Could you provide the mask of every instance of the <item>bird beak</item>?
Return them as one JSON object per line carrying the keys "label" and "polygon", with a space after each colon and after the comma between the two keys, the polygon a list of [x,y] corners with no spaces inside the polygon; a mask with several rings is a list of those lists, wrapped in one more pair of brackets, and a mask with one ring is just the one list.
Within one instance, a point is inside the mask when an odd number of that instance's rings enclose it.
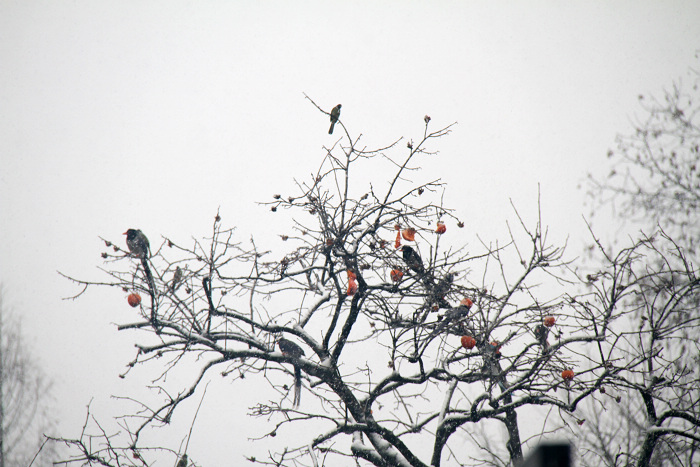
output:
{"label": "bird beak", "polygon": [[127,235],[127,232],[124,232],[123,235]]}

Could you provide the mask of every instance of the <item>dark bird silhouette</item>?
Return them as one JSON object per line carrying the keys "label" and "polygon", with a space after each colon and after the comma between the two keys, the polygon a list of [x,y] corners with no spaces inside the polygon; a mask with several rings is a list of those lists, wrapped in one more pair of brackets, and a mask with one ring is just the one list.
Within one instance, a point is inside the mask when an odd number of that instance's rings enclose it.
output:
{"label": "dark bird silhouette", "polygon": [[183,454],[176,466],[177,467],[187,467],[188,465],[188,456],[185,454]]}
{"label": "dark bird silhouette", "polygon": [[434,302],[441,308],[451,308],[450,304],[449,304],[445,298],[450,291],[454,280],[454,273],[448,273],[440,280],[434,288],[433,293],[432,293]]}
{"label": "dark bird silhouette", "polygon": [[338,121],[342,105],[340,103],[331,110],[330,118],[331,123],[328,134],[332,134],[334,129],[335,123]]}
{"label": "dark bird silhouette", "polygon": [[543,325],[540,324],[535,327],[534,332],[536,338],[543,349],[545,351],[548,349],[549,345],[547,338],[548,337],[549,329]]}
{"label": "dark bird silhouette", "polygon": [[[305,355],[303,349],[295,343],[282,337],[280,337],[277,342],[280,349],[283,355],[298,359]],[[302,380],[301,379],[301,369],[294,363],[294,368],[295,378],[293,407],[299,407],[300,401]]]}
{"label": "dark bird silhouette", "polygon": [[503,371],[499,361],[501,357],[500,346],[496,345],[492,341],[491,345],[486,345],[482,346],[480,352],[483,358],[482,373],[491,378],[492,382],[496,382],[502,391],[506,390],[504,379]]}
{"label": "dark bird silhouette", "polygon": [[462,319],[468,316],[469,308],[462,304],[461,304],[454,308],[449,308],[445,314],[443,319],[447,321],[457,321]]}
{"label": "dark bird silhouette", "polygon": [[122,234],[127,236],[126,240],[128,248],[131,254],[139,258],[148,258],[150,255],[150,245],[148,240],[141,230],[135,229],[129,229]]}
{"label": "dark bird silhouette", "polygon": [[156,307],[156,289],[154,280],[148,264],[148,259],[150,256],[150,245],[148,240],[141,230],[137,229],[129,229],[123,233],[126,237],[127,246],[132,256],[140,258],[142,266],[146,275],[149,287],[149,292],[151,296],[151,322],[153,326],[157,326]]}
{"label": "dark bird silhouette", "polygon": [[173,276],[169,289],[170,293],[174,293],[177,288],[179,285],[183,275],[182,270],[179,266],[176,266],[176,269]]}
{"label": "dark bird silhouette", "polygon": [[401,247],[402,252],[402,256],[408,267],[415,272],[423,274],[424,270],[424,267],[421,259],[418,253],[410,246],[405,245]]}

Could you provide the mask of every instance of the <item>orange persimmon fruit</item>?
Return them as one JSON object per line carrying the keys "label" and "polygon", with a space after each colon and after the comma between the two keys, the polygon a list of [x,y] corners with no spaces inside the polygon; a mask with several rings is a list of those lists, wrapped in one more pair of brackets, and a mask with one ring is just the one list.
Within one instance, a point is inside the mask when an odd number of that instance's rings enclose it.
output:
{"label": "orange persimmon fruit", "polygon": [[461,337],[461,346],[467,349],[471,349],[474,348],[476,344],[476,340],[472,337],[467,335],[465,335]]}
{"label": "orange persimmon fruit", "polygon": [[128,304],[132,307],[138,307],[141,302],[141,296],[137,293],[131,293],[127,298]]}
{"label": "orange persimmon fruit", "polygon": [[391,280],[394,282],[400,282],[404,274],[400,269],[392,269],[390,273]]}
{"label": "orange persimmon fruit", "polygon": [[414,228],[406,228],[408,229],[404,229],[401,233],[403,238],[407,241],[415,241],[415,237],[416,231]]}

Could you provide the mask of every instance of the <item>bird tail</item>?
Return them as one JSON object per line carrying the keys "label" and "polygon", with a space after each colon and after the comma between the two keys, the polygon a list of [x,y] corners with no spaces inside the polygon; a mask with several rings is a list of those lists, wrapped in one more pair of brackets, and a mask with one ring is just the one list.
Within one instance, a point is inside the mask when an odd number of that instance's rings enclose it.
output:
{"label": "bird tail", "polygon": [[141,258],[141,262],[145,272],[147,279],[149,287],[149,293],[151,297],[151,325],[156,326],[157,317],[156,316],[156,290],[154,280],[152,274],[148,265],[148,261],[145,256]]}
{"label": "bird tail", "polygon": [[332,122],[329,129],[328,134],[332,134],[334,129],[335,123],[336,122]]}
{"label": "bird tail", "polygon": [[293,407],[298,408],[300,404],[301,392],[302,384],[301,371],[298,366],[294,366],[295,374],[294,392],[294,396]]}

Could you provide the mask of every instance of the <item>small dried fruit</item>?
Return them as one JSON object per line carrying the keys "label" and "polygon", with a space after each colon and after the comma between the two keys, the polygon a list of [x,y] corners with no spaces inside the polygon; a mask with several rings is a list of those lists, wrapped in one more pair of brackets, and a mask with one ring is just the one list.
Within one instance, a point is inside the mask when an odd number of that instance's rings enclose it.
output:
{"label": "small dried fruit", "polygon": [[467,335],[461,337],[461,346],[467,349],[471,349],[474,348],[476,344],[476,340],[472,337]]}
{"label": "small dried fruit", "polygon": [[544,325],[548,327],[552,327],[555,323],[556,321],[555,317],[551,316],[546,316],[544,319]]}
{"label": "small dried fruit", "polygon": [[404,274],[400,269],[392,269],[390,273],[391,280],[394,282],[400,282]]}
{"label": "small dried fruit", "polygon": [[466,297],[462,300],[461,300],[460,304],[465,306],[468,310],[469,309],[473,306],[473,302],[470,298]]}
{"label": "small dried fruit", "polygon": [[397,232],[395,243],[395,249],[398,249],[400,246],[401,248],[401,241],[400,232]]}
{"label": "small dried fruit", "polygon": [[136,307],[140,305],[141,301],[141,296],[137,293],[131,293],[127,298],[128,304],[132,307]]}
{"label": "small dried fruit", "polygon": [[348,283],[347,294],[348,296],[352,296],[356,294],[358,290],[358,284],[353,280]]}
{"label": "small dried fruit", "polygon": [[446,227],[444,223],[443,222],[439,222],[437,223],[436,232],[438,234],[442,234],[446,232]]}
{"label": "small dried fruit", "polygon": [[562,378],[566,381],[572,381],[575,375],[573,371],[574,370],[568,369],[564,370],[561,373]]}

